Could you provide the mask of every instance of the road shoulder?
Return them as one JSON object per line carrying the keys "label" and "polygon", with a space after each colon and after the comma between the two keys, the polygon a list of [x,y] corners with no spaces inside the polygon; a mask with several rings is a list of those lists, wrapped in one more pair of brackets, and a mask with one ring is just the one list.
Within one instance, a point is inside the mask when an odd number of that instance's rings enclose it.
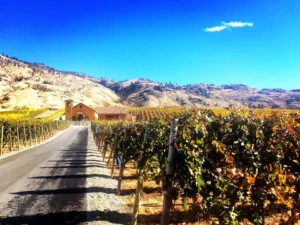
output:
{"label": "road shoulder", "polygon": [[124,203],[116,194],[117,184],[117,180],[110,178],[110,169],[106,168],[106,164],[103,159],[100,153],[98,152],[97,147],[93,139],[92,131],[89,128],[88,146],[88,150],[93,151],[97,151],[97,155],[88,156],[88,160],[98,160],[101,166],[102,167],[93,167],[87,168],[86,173],[89,174],[96,174],[99,176],[88,178],[86,184],[88,188],[97,187],[103,190],[102,192],[87,193],[88,208],[88,212],[102,212],[103,219],[95,221],[93,218],[93,214],[89,214],[88,217],[89,225],[93,225],[120,224],[128,224],[128,220],[130,219],[130,214],[128,208],[124,207]]}

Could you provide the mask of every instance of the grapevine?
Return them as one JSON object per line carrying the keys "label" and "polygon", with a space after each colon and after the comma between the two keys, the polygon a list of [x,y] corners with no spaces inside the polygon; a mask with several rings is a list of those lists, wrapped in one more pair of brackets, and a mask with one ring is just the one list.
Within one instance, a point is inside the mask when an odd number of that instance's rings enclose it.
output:
{"label": "grapevine", "polygon": [[[98,134],[100,139],[109,142],[115,133],[118,139],[114,154],[122,154],[124,166],[132,160],[137,163],[139,177],[143,180],[154,180],[162,184],[162,188],[167,191],[173,200],[182,199],[184,210],[194,210],[205,219],[212,220],[217,220],[222,224],[236,224],[243,221],[249,221],[253,224],[264,224],[266,216],[271,216],[274,212],[287,213],[288,218],[283,219],[282,223],[296,222],[296,215],[299,210],[300,176],[300,159],[299,155],[300,147],[300,127],[298,114],[287,114],[282,112],[274,113],[268,116],[258,116],[255,112],[246,109],[229,112],[225,117],[210,110],[191,110],[177,116],[178,120],[178,129],[173,143],[169,143],[170,127],[169,122],[163,118],[153,119],[147,123],[109,123],[97,122],[92,124],[93,129],[98,126],[103,131]],[[169,144],[175,147],[174,173],[170,176],[165,173],[167,160]],[[146,130],[148,130],[148,138],[144,141]],[[193,205],[186,203],[191,199],[193,200]]]}

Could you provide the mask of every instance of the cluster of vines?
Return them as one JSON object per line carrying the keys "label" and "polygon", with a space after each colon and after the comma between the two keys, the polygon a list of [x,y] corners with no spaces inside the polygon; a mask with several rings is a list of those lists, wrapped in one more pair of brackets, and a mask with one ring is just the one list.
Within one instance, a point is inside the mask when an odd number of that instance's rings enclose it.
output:
{"label": "cluster of vines", "polygon": [[6,111],[0,112],[0,118],[4,120],[10,120],[23,119],[27,119],[34,118],[34,117],[39,115],[47,111],[49,109],[44,108],[38,109],[29,109],[26,108],[22,109],[14,110],[10,111]]}
{"label": "cluster of vines", "polygon": [[10,152],[14,150],[20,150],[21,146],[26,147],[30,146],[35,145],[52,137],[59,131],[66,129],[69,125],[69,121],[53,121],[32,119],[8,120],[0,120],[0,154],[1,156],[4,152],[6,150]]}
{"label": "cluster of vines", "polygon": [[[213,111],[205,110],[187,113],[178,118],[177,129],[173,141],[169,144],[170,128],[169,123],[159,119],[147,124],[111,123],[92,123],[94,132],[98,126],[100,131],[94,134],[100,147],[113,142],[113,155],[122,154],[122,167],[132,160],[137,162],[139,178],[137,185],[138,189],[142,187],[143,180],[153,179],[161,183],[169,198],[175,200],[179,198],[182,199],[184,209],[188,210],[192,208],[202,218],[218,220],[220,224],[236,224],[242,221],[249,221],[253,224],[264,224],[266,216],[271,216],[276,213],[281,213],[288,215],[281,219],[282,224],[294,224],[300,208],[300,118],[298,114],[290,115],[281,113],[262,118],[257,117],[254,113],[247,111],[241,111],[232,112],[226,117],[217,116]],[[174,159],[172,176],[166,173],[169,146],[174,147]],[[133,215],[133,221],[136,221],[137,210]],[[192,199],[193,204],[186,204]],[[122,177],[122,168],[119,176]]]}
{"label": "cluster of vines", "polygon": [[[131,107],[133,108],[129,108],[129,113],[136,117],[136,120],[139,122],[151,121],[154,119],[160,118],[165,120],[169,120],[172,118],[177,117],[177,118],[188,112],[192,110],[191,108],[176,108],[146,107]],[[265,108],[267,109],[252,109],[252,111],[255,115],[257,117],[268,117],[274,114],[275,113],[279,114],[284,113],[293,114],[297,112],[297,110],[277,109],[269,109]],[[223,116],[223,117],[227,116],[232,112],[236,111],[236,109],[214,108],[209,109],[214,112],[214,114]],[[200,110],[202,109],[197,109]]]}
{"label": "cluster of vines", "polygon": [[174,116],[178,117],[185,113],[188,109],[180,108],[158,108],[160,107],[154,108],[139,108],[135,107],[137,108],[129,108],[129,113],[136,117],[136,120],[140,122],[147,121],[151,121],[156,119],[159,118],[166,120],[173,118]]}

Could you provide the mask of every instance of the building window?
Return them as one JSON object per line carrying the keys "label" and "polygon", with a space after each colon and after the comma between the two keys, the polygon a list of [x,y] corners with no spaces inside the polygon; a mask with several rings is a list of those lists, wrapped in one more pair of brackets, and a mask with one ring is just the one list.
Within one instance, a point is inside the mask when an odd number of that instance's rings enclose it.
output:
{"label": "building window", "polygon": [[86,116],[86,120],[89,121],[89,116]]}
{"label": "building window", "polygon": [[82,105],[80,105],[80,108],[82,108]]}

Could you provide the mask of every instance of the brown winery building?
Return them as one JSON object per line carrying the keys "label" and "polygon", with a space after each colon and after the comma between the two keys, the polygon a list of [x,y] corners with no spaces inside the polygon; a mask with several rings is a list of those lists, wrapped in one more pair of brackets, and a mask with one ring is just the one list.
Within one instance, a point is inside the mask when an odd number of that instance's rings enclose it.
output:
{"label": "brown winery building", "polygon": [[112,107],[92,108],[82,103],[76,104],[78,105],[73,106],[73,101],[71,100],[66,100],[65,103],[65,114],[66,120],[77,121],[85,121],[106,120],[115,120],[119,121],[120,120],[125,121],[123,120],[132,121],[136,119],[128,112],[128,111],[126,107]]}

